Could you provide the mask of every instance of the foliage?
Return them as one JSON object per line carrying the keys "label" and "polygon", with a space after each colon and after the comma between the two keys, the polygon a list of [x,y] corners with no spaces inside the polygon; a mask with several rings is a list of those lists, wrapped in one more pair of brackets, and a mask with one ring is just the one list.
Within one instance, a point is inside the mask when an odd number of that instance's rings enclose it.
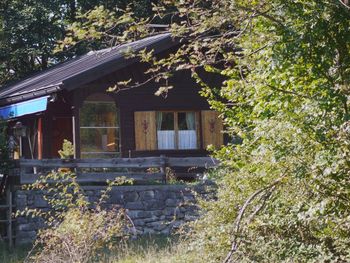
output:
{"label": "foliage", "polygon": [[0,174],[7,175],[9,171],[9,169],[13,167],[13,164],[10,157],[10,152],[8,143],[7,128],[7,123],[1,120],[0,121]]}
{"label": "foliage", "polygon": [[[24,190],[35,191],[41,193],[43,197],[48,203],[50,209],[32,209],[28,207],[21,211],[17,211],[17,216],[29,216],[42,219],[45,227],[39,231],[33,248],[28,257],[30,262],[87,262],[99,256],[103,249],[118,241],[122,240],[128,236],[128,228],[131,221],[123,209],[117,206],[107,207],[106,201],[113,186],[122,184],[126,182],[125,178],[118,178],[112,182],[108,182],[108,186],[102,192],[98,201],[91,201],[80,184],[77,183],[75,174],[68,169],[60,169],[57,171],[52,171],[46,175],[42,175],[34,184],[24,186]],[[65,158],[70,155],[72,149],[72,145],[69,141],[65,140],[61,156]]]}
{"label": "foliage", "polygon": [[32,209],[28,208],[22,211],[18,212],[17,216],[30,216],[44,219],[46,227],[40,230],[38,234],[33,248],[28,257],[30,262],[87,262],[99,256],[103,249],[110,246],[114,243],[122,240],[128,236],[127,228],[130,221],[124,210],[116,206],[108,208],[104,205],[112,186],[121,184],[125,181],[121,179],[109,183],[108,187],[102,191],[100,199],[96,202],[89,201],[88,197],[82,188],[76,181],[75,175],[71,172],[57,171],[41,177],[35,184],[24,187],[27,190],[40,191],[51,208],[48,210]]}
{"label": "foliage", "polygon": [[73,157],[74,155],[74,147],[72,143],[73,142],[67,141],[69,140],[64,139],[63,145],[61,150],[58,151],[59,154],[61,159],[68,159]]}
{"label": "foliage", "polygon": [[133,10],[136,16],[141,17],[148,17],[151,13],[151,0],[136,0],[132,1],[118,0],[110,0],[106,1],[98,0],[30,0],[26,1],[18,0],[2,0],[0,3],[0,85],[23,78],[30,74],[44,69],[66,59],[86,52],[90,49],[95,49],[101,47],[101,42],[95,41],[93,44],[90,40],[89,45],[81,43],[72,49],[57,53],[55,51],[56,42],[63,39],[69,35],[69,27],[76,22],[79,23],[80,19],[80,15],[85,13],[95,6],[103,5],[110,10],[121,8],[125,8],[130,3],[130,10]]}
{"label": "foliage", "polygon": [[[150,65],[149,78],[164,83],[161,92],[169,92],[171,72],[188,69],[202,86],[201,94],[207,98],[212,108],[220,111],[230,135],[242,137],[242,145],[229,144],[215,154],[223,165],[218,177],[220,185],[217,201],[204,203],[207,214],[194,225],[189,249],[201,253],[206,253],[207,261],[270,262],[350,262],[350,240],[348,235],[350,228],[349,134],[349,76],[350,11],[341,1],[331,0],[325,1],[307,0],[289,1],[276,0],[262,1],[174,1],[166,1],[154,9],[159,17],[170,16],[172,20],[169,31],[182,44],[177,51],[162,59],[155,58],[151,52],[143,51],[134,55]],[[146,21],[142,20],[139,27],[135,27],[136,20],[130,20],[130,24],[119,38],[143,36],[148,32]],[[220,85],[210,87],[202,77],[203,68],[208,72],[221,74],[226,80]]]}

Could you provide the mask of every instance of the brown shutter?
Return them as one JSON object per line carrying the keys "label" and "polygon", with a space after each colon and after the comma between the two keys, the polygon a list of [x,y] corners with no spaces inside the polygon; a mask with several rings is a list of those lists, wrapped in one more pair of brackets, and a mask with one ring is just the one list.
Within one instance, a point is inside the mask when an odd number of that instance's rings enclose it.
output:
{"label": "brown shutter", "polygon": [[223,145],[223,125],[222,121],[219,117],[219,113],[215,111],[212,111],[208,110],[206,111],[202,111],[201,114],[202,130],[202,134],[203,148],[206,149],[208,145],[212,145],[216,148],[218,148]]}
{"label": "brown shutter", "polygon": [[136,150],[156,150],[157,148],[156,124],[156,113],[153,111],[148,111],[140,112],[142,111],[138,112],[134,112],[135,127],[135,142]]}

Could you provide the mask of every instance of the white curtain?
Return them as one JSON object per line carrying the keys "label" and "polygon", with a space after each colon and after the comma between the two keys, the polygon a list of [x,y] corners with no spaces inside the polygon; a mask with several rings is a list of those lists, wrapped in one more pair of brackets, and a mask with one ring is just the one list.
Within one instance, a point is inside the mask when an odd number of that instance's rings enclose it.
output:
{"label": "white curtain", "polygon": [[196,149],[197,147],[197,139],[196,130],[180,130],[179,133],[179,149]]}
{"label": "white curtain", "polygon": [[158,130],[157,133],[158,145],[158,149],[175,149],[175,131],[173,130]]}
{"label": "white curtain", "polygon": [[179,149],[196,149],[197,147],[197,136],[195,124],[195,113],[193,112],[187,112],[186,115],[186,121],[187,129],[189,130],[179,130]]}
{"label": "white curtain", "polygon": [[162,122],[163,113],[161,112],[157,112],[157,130],[161,130]]}
{"label": "white curtain", "polygon": [[195,113],[193,112],[187,112],[186,115],[186,119],[187,129],[190,130],[195,130]]}

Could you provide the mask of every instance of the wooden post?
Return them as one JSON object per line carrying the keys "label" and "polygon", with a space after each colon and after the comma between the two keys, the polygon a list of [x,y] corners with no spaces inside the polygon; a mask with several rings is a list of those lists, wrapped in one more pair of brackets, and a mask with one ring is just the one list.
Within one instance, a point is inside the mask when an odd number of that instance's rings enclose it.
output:
{"label": "wooden post", "polygon": [[160,158],[161,159],[160,162],[161,165],[160,170],[161,173],[164,174],[164,181],[165,185],[167,183],[166,176],[166,159],[165,155],[161,155]]}
{"label": "wooden post", "polygon": [[37,128],[38,134],[37,133],[38,139],[38,156],[37,156],[39,160],[41,160],[43,156],[43,134],[42,123],[42,119],[41,116],[38,120],[38,130]]}
{"label": "wooden post", "polygon": [[7,237],[9,246],[9,250],[11,250],[13,249],[13,245],[12,228],[12,214],[13,210],[12,203],[12,193],[10,188],[12,187],[8,186],[8,188],[6,192],[6,202],[8,207],[7,214]]}

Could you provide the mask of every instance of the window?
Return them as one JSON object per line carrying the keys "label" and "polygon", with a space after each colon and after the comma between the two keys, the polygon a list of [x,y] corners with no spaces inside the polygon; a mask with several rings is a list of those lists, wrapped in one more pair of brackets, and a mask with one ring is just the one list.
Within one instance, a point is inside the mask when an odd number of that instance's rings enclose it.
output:
{"label": "window", "polygon": [[159,150],[184,149],[199,149],[198,137],[199,139],[198,132],[197,123],[198,117],[196,112],[167,112],[157,112],[157,142]]}
{"label": "window", "polygon": [[114,101],[109,96],[98,94],[87,98],[80,110],[80,135],[81,157],[84,158],[110,158],[119,156],[119,128],[118,111]]}

